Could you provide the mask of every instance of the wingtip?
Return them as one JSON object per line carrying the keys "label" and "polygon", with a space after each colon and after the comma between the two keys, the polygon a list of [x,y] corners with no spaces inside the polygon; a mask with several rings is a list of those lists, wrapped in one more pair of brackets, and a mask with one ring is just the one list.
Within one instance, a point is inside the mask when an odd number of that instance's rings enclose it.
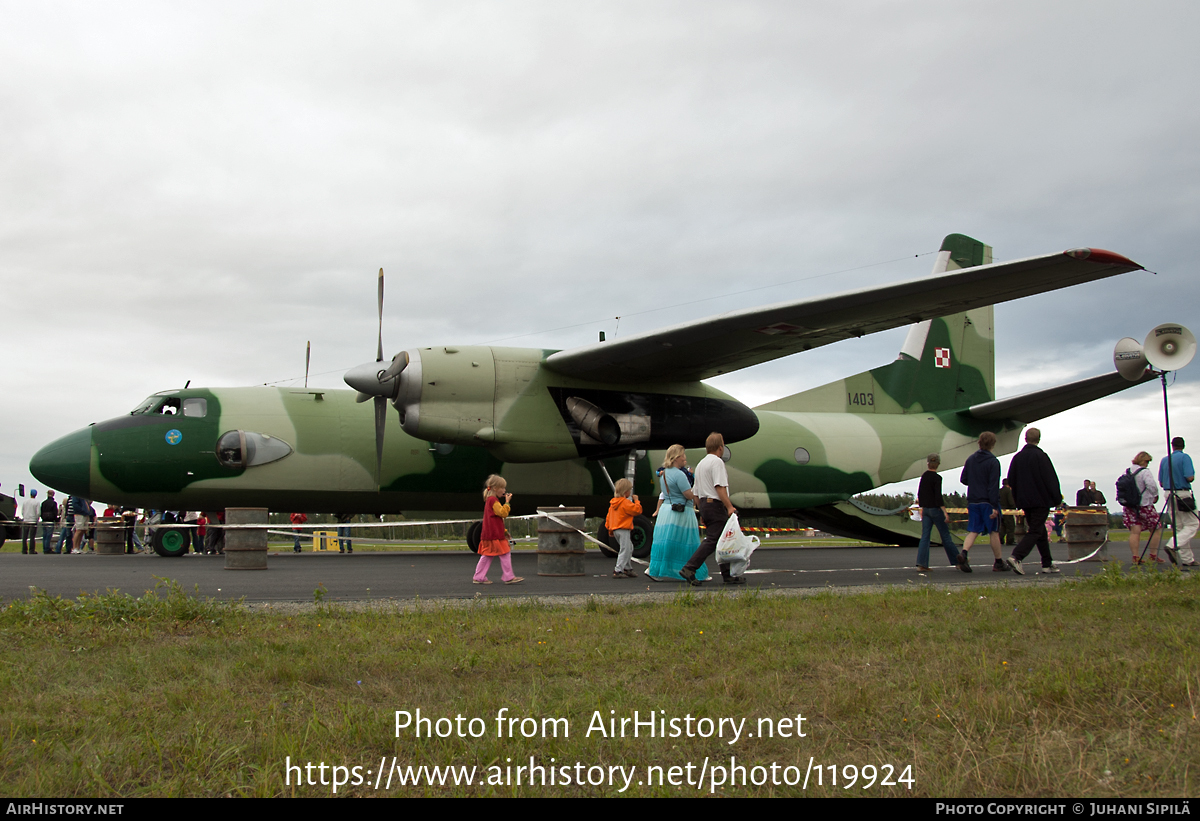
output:
{"label": "wingtip", "polygon": [[1144,269],[1141,265],[1118,253],[1102,249],[1082,247],[1065,251],[1064,254],[1073,258],[1104,264],[1112,264],[1126,266],[1136,269]]}

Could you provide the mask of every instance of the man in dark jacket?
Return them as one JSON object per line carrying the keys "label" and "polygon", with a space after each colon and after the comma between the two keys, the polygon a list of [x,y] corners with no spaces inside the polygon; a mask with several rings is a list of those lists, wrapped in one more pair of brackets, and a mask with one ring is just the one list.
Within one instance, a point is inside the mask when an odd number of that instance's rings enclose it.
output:
{"label": "man in dark jacket", "polygon": [[47,490],[47,497],[43,502],[40,509],[40,515],[42,522],[42,532],[43,554],[51,554],[50,543],[57,525],[58,515],[58,507],[53,490]]}
{"label": "man in dark jacket", "polygon": [[987,534],[994,557],[993,571],[1006,571],[1010,568],[1001,558],[1001,546],[998,533],[1000,521],[1000,492],[1001,472],[999,462],[992,452],[997,440],[995,433],[987,431],[978,436],[979,449],[965,461],[960,478],[961,483],[967,486],[968,518],[968,532],[959,555],[960,569],[969,572],[968,551],[980,535]]}
{"label": "man in dark jacket", "polygon": [[1022,562],[1036,544],[1041,558],[1043,574],[1060,572],[1053,564],[1046,527],[1046,522],[1050,509],[1061,503],[1062,497],[1059,481],[1050,458],[1039,448],[1040,430],[1036,428],[1029,428],[1025,435],[1026,446],[1014,456],[1010,464],[1008,475],[1017,505],[1024,511],[1027,531],[1021,541],[1017,544],[1007,562],[1013,571],[1023,575]]}
{"label": "man in dark jacket", "polygon": [[1085,479],[1083,488],[1077,491],[1075,507],[1087,507],[1095,504],[1095,497],[1090,480]]}

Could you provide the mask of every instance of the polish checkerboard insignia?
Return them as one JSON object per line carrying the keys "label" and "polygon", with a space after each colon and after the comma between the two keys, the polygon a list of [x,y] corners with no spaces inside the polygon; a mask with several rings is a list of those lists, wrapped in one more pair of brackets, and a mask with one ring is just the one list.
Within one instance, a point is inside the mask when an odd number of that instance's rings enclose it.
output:
{"label": "polish checkerboard insignia", "polygon": [[936,368],[950,368],[951,366],[950,348],[939,348],[941,347],[935,349],[935,356],[934,363]]}

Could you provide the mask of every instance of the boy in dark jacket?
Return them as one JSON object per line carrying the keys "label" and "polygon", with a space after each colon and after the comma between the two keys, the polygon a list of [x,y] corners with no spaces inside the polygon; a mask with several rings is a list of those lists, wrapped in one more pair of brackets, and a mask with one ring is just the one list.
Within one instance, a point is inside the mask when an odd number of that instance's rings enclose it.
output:
{"label": "boy in dark jacket", "polygon": [[994,433],[986,431],[979,436],[979,449],[966,460],[959,480],[967,486],[968,516],[968,532],[959,557],[961,569],[969,573],[968,551],[980,535],[987,534],[994,557],[993,572],[1008,571],[1009,567],[1001,558],[1001,546],[998,532],[1000,520],[1000,463],[992,452],[997,440]]}
{"label": "boy in dark jacket", "polygon": [[[942,478],[937,471],[941,461],[938,453],[931,453],[927,459],[927,471],[921,476],[918,492],[918,503],[922,509],[922,535],[918,546],[917,570],[928,571],[930,541],[933,528],[937,527],[947,556],[952,565],[964,569],[959,557],[959,552],[949,530],[942,491]],[[963,572],[970,572],[969,565]]]}

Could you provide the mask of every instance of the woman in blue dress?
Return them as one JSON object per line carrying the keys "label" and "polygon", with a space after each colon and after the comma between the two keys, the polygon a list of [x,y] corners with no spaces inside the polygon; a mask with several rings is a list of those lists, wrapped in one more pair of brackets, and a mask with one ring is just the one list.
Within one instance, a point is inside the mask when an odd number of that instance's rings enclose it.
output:
{"label": "woman in blue dress", "polygon": [[[663,462],[662,487],[664,496],[657,516],[651,551],[651,558],[647,575],[657,581],[677,580],[684,581],[679,571],[699,546],[700,536],[693,504],[694,495],[687,477],[682,468],[687,461],[683,445],[675,444],[668,449]],[[696,580],[708,579],[708,569],[703,564],[696,573]]]}

